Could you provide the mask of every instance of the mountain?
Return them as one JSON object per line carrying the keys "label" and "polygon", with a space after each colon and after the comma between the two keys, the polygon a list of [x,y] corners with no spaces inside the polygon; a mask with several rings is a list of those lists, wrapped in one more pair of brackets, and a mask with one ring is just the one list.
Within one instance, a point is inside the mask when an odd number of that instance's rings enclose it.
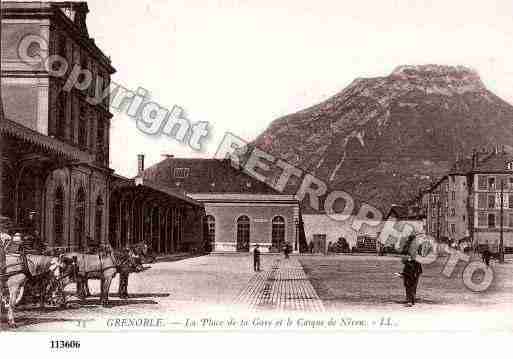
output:
{"label": "mountain", "polygon": [[421,65],[417,66],[401,66],[385,77],[355,79],[348,87],[322,103],[276,120],[252,144],[305,170],[326,182],[330,189],[343,190],[353,195],[355,199],[367,202],[385,211],[393,204],[410,200],[422,188],[446,172],[455,160],[469,156],[473,149],[489,148],[498,144],[513,146],[513,107],[486,89],[477,72],[462,66]]}

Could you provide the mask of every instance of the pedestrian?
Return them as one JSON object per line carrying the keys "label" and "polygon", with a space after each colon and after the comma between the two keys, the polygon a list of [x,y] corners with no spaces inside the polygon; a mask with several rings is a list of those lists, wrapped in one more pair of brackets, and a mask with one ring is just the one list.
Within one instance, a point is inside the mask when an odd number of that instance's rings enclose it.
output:
{"label": "pedestrian", "polygon": [[128,291],[128,285],[129,275],[132,270],[133,264],[132,266],[132,261],[134,256],[130,248],[128,247],[124,249],[121,258],[119,266],[118,264],[119,280],[119,288],[118,292],[119,298],[124,299],[129,298]]}
{"label": "pedestrian", "polygon": [[254,266],[254,270],[255,272],[259,272],[261,270],[260,267],[260,254],[259,245],[257,244],[254,249],[253,254]]}
{"label": "pedestrian", "polygon": [[416,293],[419,280],[422,273],[422,268],[421,264],[414,259],[411,255],[407,255],[407,256],[403,258],[403,262],[404,266],[402,274],[406,295],[406,306],[411,306],[415,305],[416,297]]}
{"label": "pedestrian", "polygon": [[290,249],[289,245],[290,244],[286,243],[284,245],[284,255],[285,259],[289,259]]}

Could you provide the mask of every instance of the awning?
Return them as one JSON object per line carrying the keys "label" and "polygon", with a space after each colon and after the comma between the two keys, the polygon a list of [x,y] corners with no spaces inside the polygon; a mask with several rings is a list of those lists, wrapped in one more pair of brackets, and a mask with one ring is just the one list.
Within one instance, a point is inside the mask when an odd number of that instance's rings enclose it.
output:
{"label": "awning", "polygon": [[126,178],[119,176],[113,176],[116,182],[116,178],[118,183],[114,185],[114,189],[124,189],[132,187],[133,188],[139,188],[137,187],[145,188],[158,193],[177,199],[195,207],[203,208],[204,206],[201,202],[197,201],[190,197],[183,191],[181,191],[163,186],[156,183],[148,180],[141,177],[136,177],[132,179]]}
{"label": "awning", "polygon": [[47,136],[28,128],[15,122],[4,118],[0,123],[0,134],[6,136],[10,136],[40,148],[44,152],[50,153],[68,160],[89,163],[94,162],[94,155],[81,150],[69,144],[49,136]]}

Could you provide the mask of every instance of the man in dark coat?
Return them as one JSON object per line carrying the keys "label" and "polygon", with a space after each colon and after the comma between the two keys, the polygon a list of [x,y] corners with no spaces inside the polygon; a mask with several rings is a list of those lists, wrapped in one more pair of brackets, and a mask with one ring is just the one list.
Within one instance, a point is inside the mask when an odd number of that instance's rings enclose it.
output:
{"label": "man in dark coat", "polygon": [[284,246],[284,255],[285,259],[289,259],[289,257],[291,249],[288,243],[285,243]]}
{"label": "man in dark coat", "polygon": [[412,306],[415,304],[417,287],[420,276],[422,273],[422,265],[410,256],[409,255],[403,259],[404,268],[402,274],[403,279],[406,293],[406,306]]}
{"label": "man in dark coat", "polygon": [[259,245],[257,244],[254,249],[253,253],[254,267],[254,271],[260,271],[260,254]]}

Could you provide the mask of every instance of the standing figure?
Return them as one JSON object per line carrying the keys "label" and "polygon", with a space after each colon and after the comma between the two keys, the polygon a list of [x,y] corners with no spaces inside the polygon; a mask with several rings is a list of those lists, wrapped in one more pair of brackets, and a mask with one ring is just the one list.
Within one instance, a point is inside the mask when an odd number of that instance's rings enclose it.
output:
{"label": "standing figure", "polygon": [[260,254],[259,245],[257,244],[253,252],[254,271],[256,272],[260,271]]}
{"label": "standing figure", "polygon": [[126,299],[129,297],[128,292],[128,284],[129,274],[131,269],[130,264],[132,254],[130,248],[126,247],[123,252],[118,265],[119,281],[119,285],[118,294],[120,299]]}
{"label": "standing figure", "polygon": [[422,273],[422,265],[409,255],[407,255],[403,260],[404,268],[401,274],[403,278],[406,294],[406,306],[412,306],[415,304],[417,287],[420,276]]}
{"label": "standing figure", "polygon": [[289,256],[291,248],[290,247],[288,243],[285,243],[284,246],[284,255],[285,259],[289,259]]}

